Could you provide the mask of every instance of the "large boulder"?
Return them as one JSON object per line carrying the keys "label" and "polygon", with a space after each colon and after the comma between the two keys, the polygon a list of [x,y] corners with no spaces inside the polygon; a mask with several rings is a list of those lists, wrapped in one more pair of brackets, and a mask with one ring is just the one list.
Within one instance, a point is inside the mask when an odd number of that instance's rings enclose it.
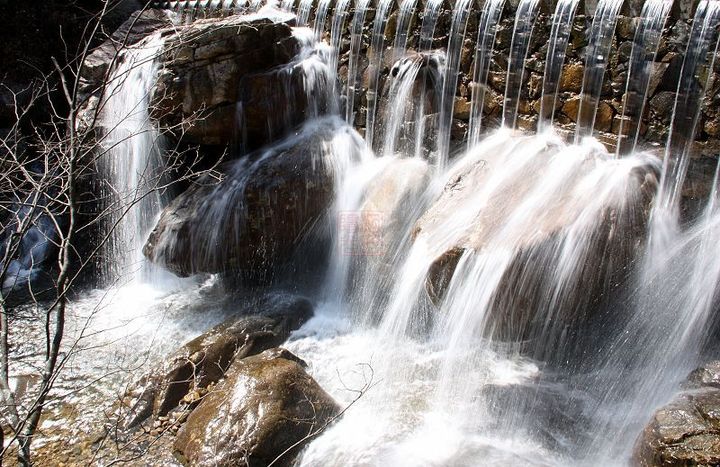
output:
{"label": "large boulder", "polygon": [[124,49],[135,44],[155,31],[171,26],[172,21],[168,11],[156,9],[147,9],[135,12],[106,40],[86,57],[81,69],[80,90],[85,94],[92,94],[97,92],[105,83],[108,77],[109,68],[119,57],[120,52]]}
{"label": "large boulder", "polygon": [[[335,169],[340,158],[358,157],[362,142],[356,133],[335,117],[308,122],[297,134],[269,148],[223,166],[224,177],[219,183],[209,178],[199,182],[176,198],[163,212],[144,249],[144,254],[151,260],[182,276],[198,273],[233,272],[244,278],[262,281],[273,279],[275,272],[290,262],[296,249],[324,216],[332,202],[335,189]],[[336,148],[335,141],[343,138],[350,143]]]}
{"label": "large boulder", "polygon": [[184,345],[160,365],[142,377],[136,386],[130,390],[127,396],[131,409],[128,419],[128,426],[133,427],[150,417],[155,418],[165,416],[183,402],[192,403],[204,395],[208,389],[222,379],[234,359],[241,359],[280,345],[289,337],[290,333],[304,324],[313,314],[313,305],[306,298],[284,294],[272,294],[264,296],[241,311],[241,317],[234,317],[220,324]]}
{"label": "large boulder", "polygon": [[252,357],[236,360],[229,371],[226,379],[215,388],[192,413],[178,433],[174,446],[180,460],[187,465],[241,466],[265,466],[277,459],[275,465],[288,467],[301,448],[340,413],[340,406],[304,371],[305,363],[285,349],[272,349]]}
{"label": "large boulder", "polygon": [[235,15],[224,18],[203,19],[181,27],[167,36],[161,59],[162,63],[153,97],[152,115],[165,127],[175,127],[181,123],[183,141],[212,145],[227,144],[239,136],[249,149],[256,149],[283,134],[303,120],[307,103],[300,53],[302,45],[291,29],[292,16],[274,17],[259,15]]}
{"label": "large boulder", "polygon": [[[587,314],[588,307],[599,304],[610,287],[616,287],[626,279],[643,238],[656,182],[657,162],[651,158],[624,161],[616,166],[602,148],[567,147],[554,137],[539,136],[523,137],[500,132],[484,141],[451,170],[444,191],[415,225],[415,243],[422,242],[431,258],[426,284],[427,294],[434,303],[440,304],[462,258],[469,255],[463,266],[470,269],[475,264],[484,265],[486,271],[494,270],[499,277],[484,276],[482,287],[491,287],[485,332],[499,339],[514,341],[534,338],[535,332],[564,332]],[[473,272],[466,269],[461,273],[467,277]],[[551,326],[546,322],[552,315]]]}
{"label": "large boulder", "polygon": [[720,465],[720,378],[720,362],[714,362],[696,370],[690,375],[686,388],[681,392],[668,404],[657,411],[638,439],[633,456],[633,464],[645,467],[675,467],[695,465],[701,466]]}

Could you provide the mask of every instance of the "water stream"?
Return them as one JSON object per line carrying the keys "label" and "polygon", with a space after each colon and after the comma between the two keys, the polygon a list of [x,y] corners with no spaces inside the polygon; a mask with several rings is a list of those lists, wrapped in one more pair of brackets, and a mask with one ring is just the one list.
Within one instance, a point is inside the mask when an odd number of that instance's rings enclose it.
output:
{"label": "water stream", "polygon": [[[547,52],[538,133],[516,130],[525,68],[540,1],[521,0],[515,13],[501,128],[481,130],[483,106],[503,0],[488,0],[481,11],[475,47],[469,143],[450,158],[450,138],[460,59],[473,3],[459,0],[454,6],[447,49],[432,50],[442,1],[429,0],[424,7],[417,54],[407,51],[409,21],[419,3],[409,0],[401,3],[389,77],[380,86],[392,1],[378,1],[370,33],[365,139],[351,127],[360,83],[362,37],[369,1],[357,1],[351,23],[347,89],[337,83],[339,56],[350,0],[320,0],[312,30],[307,27],[313,1],[300,0],[294,34],[302,49],[288,67],[301,71],[309,107],[306,121],[267,148],[227,165],[226,178],[211,188],[188,235],[193,241],[185,253],[191,262],[223,263],[225,251],[242,232],[223,232],[245,225],[244,189],[267,160],[298,147],[312,152],[312,167],[331,172],[333,198],[325,217],[312,227],[330,235],[329,263],[321,286],[306,291],[316,302],[315,316],[284,345],[309,363],[309,373],[342,405],[351,404],[361,387],[370,388],[345,414],[301,451],[296,465],[431,466],[518,465],[544,466],[625,465],[636,438],[655,409],[670,399],[689,370],[696,366],[717,308],[717,285],[720,280],[720,194],[717,179],[700,215],[681,225],[678,208],[707,81],[717,50],[720,0],[701,0],[689,34],[664,161],[637,147],[639,124],[629,122],[622,157],[591,137],[621,0],[600,0],[590,29],[576,137],[570,142],[553,128],[555,102],[578,0],[560,0],[555,9]],[[83,376],[117,371],[89,401],[96,402],[133,378],[130,368],[149,358],[157,359],[239,307],[226,300],[219,277],[199,274],[179,284],[153,280],[93,291],[71,305],[78,334],[83,335],[83,322],[108,330],[83,339],[88,350],[104,341],[108,355],[78,354],[73,363]],[[105,99],[106,140],[115,143],[102,171],[119,197],[135,197],[156,179],[163,144],[149,119],[148,105],[162,40],[155,36],[125,52],[127,59],[113,74],[112,94]],[[666,0],[647,1],[634,37],[622,118],[640,116],[646,101],[650,68],[670,6]],[[144,265],[138,251],[165,201],[160,196],[143,197],[112,233],[107,254],[112,275]],[[437,147],[426,134],[428,111],[439,113]],[[110,364],[117,341],[134,352],[114,368]],[[331,8],[330,45],[322,42]],[[345,118],[340,118],[340,97],[346,97]]]}

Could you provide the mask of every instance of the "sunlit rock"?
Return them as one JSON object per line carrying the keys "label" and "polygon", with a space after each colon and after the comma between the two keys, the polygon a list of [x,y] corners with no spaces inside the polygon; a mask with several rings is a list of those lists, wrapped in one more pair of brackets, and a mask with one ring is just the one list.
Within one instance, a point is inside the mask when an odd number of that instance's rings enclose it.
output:
{"label": "sunlit rock", "polygon": [[[242,123],[248,139],[256,149],[274,136],[267,129],[282,126],[286,114],[285,107],[291,106],[301,98],[303,89],[295,74],[286,72],[278,73],[274,68],[289,64],[300,50],[300,44],[288,24],[258,15],[250,16],[232,16],[222,19],[200,20],[167,33],[162,63],[153,97],[153,116],[166,126],[176,125],[184,121],[182,137],[187,141],[209,144],[227,144],[239,133],[236,127],[237,106],[244,100],[253,113],[246,114]],[[299,123],[299,116],[292,115],[293,124]],[[285,74],[286,83],[277,83]]]}
{"label": "sunlit rock", "polygon": [[720,465],[720,396],[718,362],[713,363],[697,369],[690,376],[687,383],[688,388],[679,394],[668,404],[658,410],[638,439],[633,458],[633,464],[644,467],[666,466],[673,467],[696,465]]}
{"label": "sunlit rock", "polygon": [[238,465],[267,465],[277,459],[273,465],[290,466],[294,457],[305,444],[339,414],[340,406],[304,371],[305,363],[286,349],[272,349],[252,357],[236,360],[229,369],[226,379],[215,388],[193,412],[179,432],[174,447],[180,460],[187,465],[233,466]]}
{"label": "sunlit rock", "polygon": [[128,418],[128,426],[135,426],[151,416],[155,418],[164,416],[184,402],[191,403],[195,400],[187,400],[189,396],[202,397],[211,387],[222,379],[226,371],[235,359],[242,359],[280,345],[289,337],[290,333],[306,322],[313,314],[313,305],[303,297],[281,294],[272,294],[260,298],[257,302],[245,308],[240,314],[244,316],[230,318],[184,345],[159,366],[143,376],[134,388],[130,390],[127,396],[131,401],[131,408]]}

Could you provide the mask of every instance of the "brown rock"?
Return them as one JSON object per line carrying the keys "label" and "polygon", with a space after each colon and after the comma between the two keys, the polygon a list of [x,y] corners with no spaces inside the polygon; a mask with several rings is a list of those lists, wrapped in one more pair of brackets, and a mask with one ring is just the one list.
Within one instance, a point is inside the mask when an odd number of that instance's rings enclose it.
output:
{"label": "brown rock", "polygon": [[83,63],[81,71],[81,92],[91,94],[97,92],[104,84],[108,68],[112,64],[120,50],[124,47],[134,45],[154,31],[170,26],[172,23],[167,13],[163,10],[149,9],[134,13],[105,41],[88,55]]}
{"label": "brown rock", "polygon": [[720,457],[720,390],[715,387],[681,393],[669,404],[657,411],[651,421],[641,435],[635,447],[633,458],[634,464],[643,467],[681,467],[693,465],[720,465]]}
{"label": "brown rock", "polygon": [[304,362],[286,350],[272,349],[252,357],[236,360],[228,372],[226,379],[214,389],[191,414],[185,424],[178,433],[174,446],[181,461],[187,465],[242,466],[256,466],[267,465],[282,455],[275,465],[288,466],[309,439],[308,435],[322,429],[340,413],[340,407],[304,370]]}
{"label": "brown rock", "polygon": [[584,66],[580,63],[569,63],[564,66],[560,79],[560,92],[570,92],[579,93],[582,89],[584,70]]}
{"label": "brown rock", "polygon": [[563,104],[561,109],[564,114],[568,117],[574,122],[577,122],[578,115],[580,104],[581,97],[577,96],[569,99]]}
{"label": "brown rock", "polygon": [[273,294],[262,297],[242,310],[240,318],[234,317],[216,326],[183,346],[158,367],[143,376],[135,387],[128,392],[131,408],[128,427],[136,426],[151,416],[155,419],[161,419],[182,402],[191,403],[202,398],[209,387],[221,380],[233,360],[247,357],[282,344],[293,330],[297,329],[311,317],[313,312],[312,304],[304,297],[282,294]]}
{"label": "brown rock", "polygon": [[[289,128],[278,129],[286,118],[293,124],[300,122],[304,103],[299,100],[301,86],[296,79],[299,72],[284,74],[273,68],[290,63],[299,50],[299,43],[288,24],[275,22],[266,18],[235,15],[225,18],[200,20],[179,28],[167,37],[156,87],[153,96],[152,114],[164,126],[173,126],[187,119],[195,120],[184,128],[183,138],[189,142],[209,144],[224,144],[231,141],[236,132],[235,112],[237,102],[252,96],[251,105],[259,110],[244,116],[243,121],[252,148],[257,148]],[[281,112],[277,111],[277,98],[287,99],[291,106]],[[283,76],[286,82],[279,83]]]}
{"label": "brown rock", "polygon": [[465,99],[461,97],[455,97],[454,106],[454,113],[453,111],[454,118],[467,121],[470,117],[471,109],[471,105],[470,101]]}
{"label": "brown rock", "polygon": [[610,105],[605,102],[601,101],[598,106],[595,122],[594,128],[600,131],[606,131],[606,132],[611,130],[614,113],[613,109]]}

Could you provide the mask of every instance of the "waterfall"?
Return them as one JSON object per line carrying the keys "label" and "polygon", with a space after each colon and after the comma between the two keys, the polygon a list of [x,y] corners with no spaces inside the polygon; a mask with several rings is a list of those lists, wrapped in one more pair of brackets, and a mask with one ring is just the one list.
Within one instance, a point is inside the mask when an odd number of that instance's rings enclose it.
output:
{"label": "waterfall", "polygon": [[600,0],[596,8],[591,28],[591,33],[587,50],[580,104],[578,112],[575,136],[576,143],[583,137],[592,136],[594,127],[597,109],[602,91],[604,77],[619,11],[623,3],[623,0]]}
{"label": "waterfall", "polygon": [[356,6],[351,25],[351,34],[350,53],[348,67],[348,78],[346,98],[346,122],[352,125],[354,121],[354,107],[357,90],[357,84],[359,80],[358,73],[358,64],[362,42],[362,32],[368,5],[370,0],[357,0]]}
{"label": "waterfall", "polygon": [[397,23],[395,39],[393,49],[392,61],[395,62],[401,58],[405,52],[407,47],[407,43],[411,20],[417,4],[419,0],[403,0],[400,6]]}
{"label": "waterfall", "polygon": [[484,4],[478,28],[477,44],[474,58],[473,79],[473,84],[471,92],[471,112],[469,125],[468,148],[479,144],[482,120],[482,115],[492,54],[496,37],[497,27],[505,2],[504,0],[490,0]]}
{"label": "waterfall", "polygon": [[442,5],[442,0],[429,0],[425,6],[421,28],[418,52],[425,52],[431,49],[434,37],[435,29],[440,9]]}
{"label": "waterfall", "polygon": [[163,183],[162,137],[150,119],[149,113],[150,99],[158,68],[156,59],[162,50],[164,40],[158,35],[153,35],[137,45],[127,49],[111,74],[101,104],[101,119],[105,133],[101,139],[103,154],[97,161],[98,169],[104,180],[101,192],[105,206],[103,215],[104,235],[108,239],[102,250],[105,282],[134,280],[145,268],[146,262],[141,252],[144,242],[164,204],[164,197],[160,189]]}
{"label": "waterfall", "polygon": [[321,40],[323,35],[328,9],[332,0],[319,0],[318,7],[316,13],[314,24],[314,32],[317,40]]}
{"label": "waterfall", "polygon": [[457,89],[460,60],[472,0],[459,0],[455,5],[450,31],[445,69],[443,79],[438,129],[437,168],[442,171],[448,163],[453,115],[456,89]]}
{"label": "waterfall", "polygon": [[550,40],[546,58],[546,64],[543,82],[543,92],[541,98],[541,105],[538,123],[538,131],[542,131],[552,126],[559,89],[560,78],[565,60],[566,51],[579,0],[559,0],[556,6],[551,27]]}
{"label": "waterfall", "polygon": [[369,76],[369,80],[366,93],[367,99],[366,138],[369,147],[373,147],[373,142],[378,98],[380,73],[383,62],[385,32],[387,24],[389,9],[393,0],[379,0],[374,19],[372,33],[372,40],[369,52],[370,63],[368,68]]}
{"label": "waterfall", "polygon": [[297,17],[297,25],[301,27],[307,26],[311,9],[313,5],[313,0],[300,0],[298,8]]}
{"label": "waterfall", "polygon": [[[287,102],[275,110],[275,114],[267,116],[266,129],[271,137],[281,137],[292,130],[298,123],[298,114],[303,113],[305,118],[314,118],[327,113],[334,114],[338,112],[338,103],[335,95],[336,51],[325,43],[317,42],[315,34],[310,28],[293,28],[292,34],[300,44],[299,53],[292,61],[273,70],[278,77],[278,92],[282,94]],[[236,124],[240,146],[239,150],[243,153],[247,152],[247,134],[245,124],[245,102],[239,100],[236,104]],[[305,95],[299,95],[300,88]]]}
{"label": "waterfall", "polygon": [[[682,191],[719,46],[720,0],[701,0],[694,16],[680,75],[664,160],[641,150],[640,129],[654,62],[671,7],[670,0],[647,0],[636,27],[626,69],[614,68],[612,105],[622,109],[617,149],[609,152],[607,139],[592,136],[613,41],[627,39],[626,30],[614,34],[622,0],[600,0],[586,38],[585,62],[575,136],[568,142],[569,106],[555,119],[558,103],[577,92],[575,80],[561,92],[563,69],[580,0],[558,0],[551,24],[540,25],[540,0],[487,0],[478,13],[470,0],[457,0],[449,18],[442,0],[401,0],[357,1],[350,26],[350,52],[341,54],[351,0],[299,0],[294,38],[301,45],[296,57],[271,72],[280,74],[278,94],[300,87],[303,109],[281,106],[286,117],[272,144],[225,164],[220,182],[194,184],[192,190],[203,190],[194,220],[180,238],[169,236],[154,249],[213,267],[195,269],[226,272],[236,266],[257,267],[243,258],[227,261],[228,252],[262,253],[277,232],[260,231],[249,241],[241,230],[252,223],[248,208],[254,198],[283,196],[272,182],[286,175],[297,191],[322,189],[323,203],[309,201],[301,208],[324,206],[302,230],[302,239],[321,237],[327,255],[310,279],[320,284],[309,288],[291,276],[286,284],[316,301],[315,316],[282,345],[308,362],[308,372],[347,410],[301,448],[294,465],[532,465],[621,465],[627,463],[636,440],[653,411],[673,397],[716,327],[720,274],[720,163],[716,168],[713,190],[701,213],[680,223]],[[129,270],[163,201],[157,192],[143,198],[162,168],[160,136],[149,120],[147,108],[162,40],[157,36],[126,52],[126,59],[113,73],[113,94],[105,100],[106,142],[117,142],[101,168],[121,200],[139,201],[117,228],[107,254],[120,270]],[[456,95],[466,95],[459,87],[460,63],[467,30],[479,16],[472,77],[468,143],[457,153],[451,143]],[[483,128],[483,106],[505,73],[504,108],[492,105],[492,117],[503,115],[500,129]],[[537,133],[516,131],[524,104],[540,106]],[[362,49],[367,15],[373,15],[367,58]],[[511,35],[500,17],[516,6]],[[347,89],[339,89],[337,77],[347,58]],[[309,255],[294,237],[286,242],[297,256]],[[550,31],[548,43],[539,48],[538,40],[541,25]],[[685,25],[681,20],[668,48],[673,51]],[[358,110],[358,127],[366,116],[364,138],[352,128]],[[417,9],[423,8],[419,31],[410,27]],[[387,38],[394,18],[397,22],[392,49]],[[356,401],[357,393],[371,377],[374,384]],[[365,84],[368,109],[358,108]],[[267,176],[251,196],[247,187]],[[281,0],[283,11],[294,9],[293,1]],[[344,120],[339,115],[341,97],[346,97]],[[417,51],[408,37],[419,32]],[[290,222],[280,213],[278,231]],[[238,102],[240,124],[246,103]],[[271,161],[288,165],[267,170]],[[447,38],[447,49],[433,49]],[[255,214],[273,220],[274,212]],[[503,58],[510,43],[507,70]],[[392,62],[385,82],[383,68]],[[536,88],[542,70],[542,91]]]}
{"label": "waterfall", "polygon": [[[439,14],[440,8],[442,5],[442,0],[429,0],[425,6],[420,34],[418,51],[421,53],[428,52],[432,47],[435,29]],[[425,118],[425,103],[422,99],[418,104],[415,114],[416,130],[415,140],[419,142],[424,140],[426,123]],[[415,156],[422,157],[422,144],[418,144]],[[423,87],[420,92],[421,97],[425,95],[425,88]],[[433,148],[429,148],[429,152],[432,152]]]}
{"label": "waterfall", "polygon": [[[678,384],[692,369],[707,335],[720,275],[716,237],[718,232],[717,193],[717,172],[713,191],[702,216],[687,229],[682,230],[678,222],[680,191],[684,179],[690,142],[696,131],[704,84],[698,77],[703,76],[705,67],[712,67],[717,44],[716,26],[720,20],[720,5],[715,2],[701,2],[696,11],[683,64],[658,192],[655,199],[648,236],[648,245],[630,297],[630,313],[617,335],[607,345],[607,353],[598,366],[597,376],[584,381],[585,386],[598,388],[600,398],[593,408],[595,420],[594,435],[585,455],[590,458],[600,454],[608,458],[623,458],[632,448],[632,434],[639,432],[655,408],[669,399],[677,388]],[[618,433],[617,437],[608,440],[608,433]],[[707,60],[708,51],[713,51],[712,59]]]}
{"label": "waterfall", "polygon": [[516,13],[506,80],[506,87],[503,112],[503,125],[515,129],[521,90],[523,83],[525,66],[530,40],[535,22],[539,0],[521,0]]}
{"label": "waterfall", "polygon": [[[707,84],[708,70],[713,68],[718,46],[717,24],[720,19],[720,2],[713,0],[703,0],[699,4],[695,14],[678,85],[668,141],[666,146],[660,190],[657,196],[657,211],[673,212],[677,210],[689,160],[690,146],[694,138],[702,102],[702,97]],[[708,52],[714,50],[708,63]]]}
{"label": "waterfall", "polygon": [[[338,67],[338,58],[340,53],[341,43],[341,36],[347,14],[347,9],[351,0],[338,0],[335,7],[334,14],[332,18],[331,33],[331,57],[328,66],[331,71],[336,71]],[[336,83],[337,79],[333,79],[333,96],[337,94]]]}
{"label": "waterfall", "polygon": [[[384,143],[381,154],[385,156],[391,156],[395,154],[397,141],[401,128],[405,122],[410,120],[407,114],[412,114],[414,110],[412,106],[407,110],[406,103],[411,102],[412,92],[415,86],[419,71],[424,61],[423,56],[417,55],[396,63],[391,72],[392,80],[389,91],[388,104],[385,108],[384,123]],[[401,149],[400,153],[407,153],[407,151]]]}
{"label": "waterfall", "polygon": [[643,6],[639,24],[634,35],[632,51],[629,60],[629,64],[625,95],[618,133],[617,155],[625,148],[629,154],[635,151],[640,129],[640,123],[644,110],[654,61],[659,45],[661,34],[672,4],[672,0],[649,0]]}

